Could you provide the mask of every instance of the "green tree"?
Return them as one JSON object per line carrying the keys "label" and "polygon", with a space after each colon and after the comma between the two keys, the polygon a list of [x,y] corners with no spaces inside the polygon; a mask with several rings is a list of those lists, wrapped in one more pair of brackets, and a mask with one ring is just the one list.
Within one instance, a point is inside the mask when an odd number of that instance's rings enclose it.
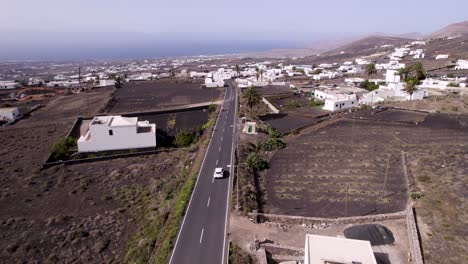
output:
{"label": "green tree", "polygon": [[419,81],[424,80],[426,77],[424,68],[422,64],[423,63],[418,62],[411,66],[411,70],[414,77]]}
{"label": "green tree", "polygon": [[377,70],[375,64],[373,63],[371,63],[367,65],[366,68],[365,72],[368,77],[370,77],[376,74],[377,74]]}
{"label": "green tree", "polygon": [[55,161],[60,160],[66,158],[69,152],[77,148],[77,140],[71,137],[66,137],[61,139],[56,143],[55,143],[52,149],[52,159]]}
{"label": "green tree", "polygon": [[402,81],[406,81],[406,80],[408,77],[410,73],[410,71],[408,67],[403,67],[405,68],[400,68],[398,71],[398,75],[399,75]]}
{"label": "green tree", "polygon": [[419,82],[420,81],[415,78],[408,78],[406,82],[406,86],[403,90],[409,94],[410,94],[410,100],[412,100],[412,96],[413,94],[417,89],[417,85]]}
{"label": "green tree", "polygon": [[249,87],[247,91],[244,95],[244,100],[245,98],[248,108],[249,106],[250,111],[250,115],[252,115],[252,108],[260,103],[260,96],[256,90],[255,87],[251,86],[252,87]]}
{"label": "green tree", "polygon": [[252,172],[260,171],[268,168],[268,163],[257,155],[255,152],[253,152],[248,154],[246,161],[247,168]]}
{"label": "green tree", "polygon": [[241,66],[237,65],[236,64],[235,69],[237,73],[237,77],[240,77],[240,67]]}
{"label": "green tree", "polygon": [[188,131],[181,131],[177,133],[174,140],[174,145],[178,146],[179,147],[187,147],[191,145],[192,143],[196,142],[197,138],[196,134],[194,132]]}

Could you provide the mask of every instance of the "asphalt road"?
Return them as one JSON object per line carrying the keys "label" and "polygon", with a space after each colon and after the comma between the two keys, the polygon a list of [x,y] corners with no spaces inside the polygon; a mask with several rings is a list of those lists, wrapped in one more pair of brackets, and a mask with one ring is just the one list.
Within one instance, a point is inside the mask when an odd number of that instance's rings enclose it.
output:
{"label": "asphalt road", "polygon": [[[229,207],[231,174],[232,169],[233,155],[235,141],[236,97],[236,90],[229,82],[229,87],[226,88],[225,99],[220,113],[209,145],[190,201],[169,262],[171,264],[216,264],[225,263],[228,255],[227,248],[227,240],[226,236]],[[216,167],[221,167],[225,169],[225,177],[222,179],[214,179],[213,174]]]}

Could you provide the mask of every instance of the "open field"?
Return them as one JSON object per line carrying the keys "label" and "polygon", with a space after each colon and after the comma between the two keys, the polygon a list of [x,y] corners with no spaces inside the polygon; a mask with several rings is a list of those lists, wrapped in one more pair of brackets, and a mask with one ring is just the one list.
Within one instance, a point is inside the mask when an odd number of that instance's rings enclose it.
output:
{"label": "open field", "polygon": [[[435,142],[442,144],[460,144],[468,141],[468,136],[462,132],[467,128],[462,128],[457,120],[453,121],[454,131],[444,130],[448,138],[442,142],[436,137],[432,136],[421,137],[420,133],[440,133],[440,118],[451,118],[444,116],[437,119],[431,118],[420,125],[397,123],[390,123],[392,115],[389,111],[387,122],[376,122],[355,120],[353,130],[353,121],[348,119],[341,120],[312,134],[306,131],[296,138],[291,140],[286,148],[275,153],[270,161],[270,168],[263,177],[266,190],[266,196],[265,211],[271,213],[322,217],[337,217],[396,212],[403,210],[408,198],[407,183],[403,170],[402,151],[409,151],[409,148],[424,148],[424,144]],[[392,117],[402,117],[396,114]]]}
{"label": "open field", "polygon": [[148,111],[175,107],[192,104],[207,103],[221,99],[221,90],[214,88],[201,88],[201,83],[191,82],[171,82],[150,81],[146,82],[136,82],[126,83],[123,88],[118,89],[114,95],[116,102],[110,110],[109,113],[118,113],[133,112]]}
{"label": "open field", "polygon": [[[423,252],[427,263],[461,263],[467,260],[466,243],[466,225],[468,221],[466,210],[467,197],[466,186],[468,139],[468,115],[429,114],[390,109],[370,116],[382,121],[359,120],[359,116],[369,116],[369,109],[355,114],[353,134],[353,120],[346,118],[341,119],[328,126],[317,130],[307,129],[295,138],[290,138],[287,147],[274,153],[270,161],[270,169],[261,174],[260,182],[265,192],[263,210],[269,213],[323,217],[337,217],[395,212],[403,210],[410,193],[422,193],[422,197],[416,200],[416,212],[422,239]],[[408,184],[404,174],[403,153],[406,153],[406,161],[409,180]]]}
{"label": "open field", "polygon": [[386,102],[383,106],[390,106],[416,110],[423,110],[427,111],[444,113],[455,114],[468,114],[468,96],[459,94],[446,94],[448,95],[436,96],[432,96],[427,99],[423,100],[419,100],[396,102]]}
{"label": "open field", "polygon": [[111,97],[112,87],[106,87],[92,90],[89,92],[85,92],[77,94],[64,95],[55,97],[51,99],[47,102],[46,106],[34,112],[31,117],[20,121],[19,123],[31,124],[32,123],[53,123],[59,121],[73,122],[74,119],[79,116],[91,116],[100,112]]}
{"label": "open field", "polygon": [[[0,129],[0,217],[0,263],[28,262],[59,263],[146,263],[156,251],[158,256],[168,255],[167,243],[180,216],[174,213],[175,201],[186,203],[179,197],[190,195],[190,184],[185,187],[189,176],[193,174],[192,170],[200,148],[196,145],[189,148],[155,154],[151,155],[66,166],[57,166],[41,171],[41,166],[49,154],[54,143],[67,134],[77,116],[94,116],[101,111],[111,97],[112,88],[104,88],[85,93],[54,97],[49,100],[46,106],[36,111],[29,117],[12,126]],[[157,127],[176,130],[199,126],[207,121],[209,114],[201,110],[177,114],[173,122],[170,115],[165,123]]]}

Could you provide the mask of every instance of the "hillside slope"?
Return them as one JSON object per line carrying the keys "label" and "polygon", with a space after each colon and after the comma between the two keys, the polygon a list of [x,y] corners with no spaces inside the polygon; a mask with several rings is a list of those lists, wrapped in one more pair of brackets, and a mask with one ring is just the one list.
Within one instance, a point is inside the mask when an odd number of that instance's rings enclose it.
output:
{"label": "hillside slope", "polygon": [[464,21],[464,22],[457,23],[449,25],[435,32],[430,35],[430,38],[435,39],[439,38],[454,37],[458,37],[467,36],[468,38],[468,21]]}

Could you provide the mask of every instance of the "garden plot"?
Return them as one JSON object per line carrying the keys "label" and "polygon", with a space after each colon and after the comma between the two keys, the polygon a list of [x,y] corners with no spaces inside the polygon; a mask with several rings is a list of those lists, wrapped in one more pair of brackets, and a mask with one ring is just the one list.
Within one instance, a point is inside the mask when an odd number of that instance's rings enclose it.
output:
{"label": "garden plot", "polygon": [[429,114],[425,112],[412,111],[408,110],[387,108],[381,109],[371,109],[359,111],[351,114],[351,113],[346,115],[347,118],[364,119],[378,121],[393,122],[408,123],[412,123],[417,124],[422,122]]}
{"label": "garden plot", "polygon": [[[452,116],[444,114],[430,114],[418,125],[409,123],[391,122],[380,122],[354,119],[343,119],[331,125],[315,131],[306,132],[287,143],[287,147],[275,153],[270,160],[270,169],[263,174],[261,180],[265,195],[264,211],[268,213],[322,217],[340,217],[397,212],[404,209],[410,193],[420,192],[423,196],[416,202],[416,210],[421,231],[425,258],[436,264],[449,257],[454,262],[460,262],[466,238],[465,224],[467,217],[464,207],[466,203],[466,184],[468,140],[467,116]],[[410,191],[407,182],[403,168],[402,151],[406,152]],[[453,251],[459,253],[440,256],[439,252],[442,246],[445,252]]]}
{"label": "garden plot", "polygon": [[403,172],[401,149],[401,143],[390,133],[382,136],[381,131],[388,130],[379,126],[374,126],[364,123],[354,124],[354,139],[351,135],[352,122],[348,120],[343,120],[313,134],[306,134],[289,143],[286,149],[278,151],[270,161],[270,167],[265,178],[265,185],[267,194],[266,209],[269,213],[324,217],[340,217],[397,212],[404,209],[407,198],[406,188],[407,184]]}
{"label": "garden plot", "polygon": [[109,112],[114,113],[121,113],[157,110],[182,106],[193,104],[208,103],[221,99],[221,90],[214,88],[202,88],[201,83],[183,82],[162,82],[156,81],[154,82],[134,82],[125,84],[123,88],[117,89],[114,95],[116,102]]}

